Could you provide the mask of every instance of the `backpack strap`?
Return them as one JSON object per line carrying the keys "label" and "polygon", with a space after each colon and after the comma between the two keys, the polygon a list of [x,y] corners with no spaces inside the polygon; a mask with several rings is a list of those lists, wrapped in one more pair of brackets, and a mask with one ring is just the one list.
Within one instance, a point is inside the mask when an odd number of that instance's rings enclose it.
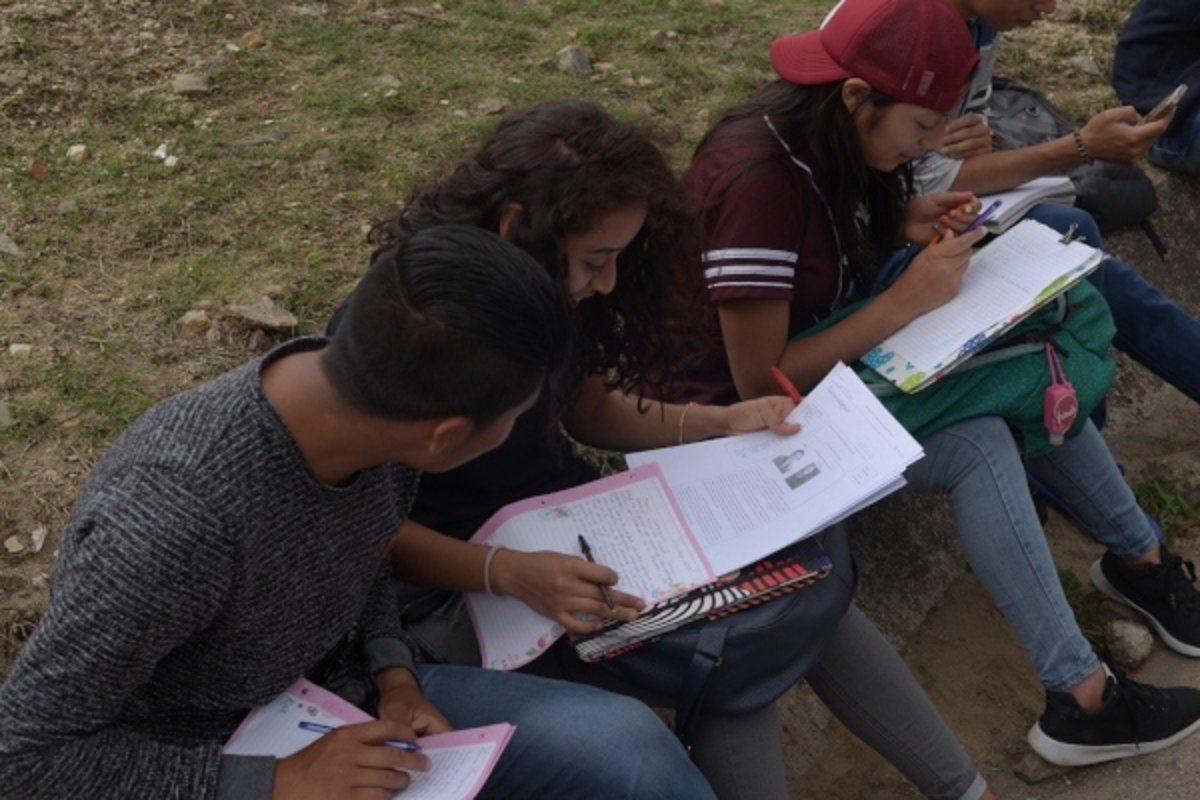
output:
{"label": "backpack strap", "polygon": [[690,749],[690,744],[713,670],[720,666],[726,640],[727,628],[719,625],[704,625],[699,628],[697,642],[690,662],[684,672],[680,691],[676,700],[675,732],[686,748]]}

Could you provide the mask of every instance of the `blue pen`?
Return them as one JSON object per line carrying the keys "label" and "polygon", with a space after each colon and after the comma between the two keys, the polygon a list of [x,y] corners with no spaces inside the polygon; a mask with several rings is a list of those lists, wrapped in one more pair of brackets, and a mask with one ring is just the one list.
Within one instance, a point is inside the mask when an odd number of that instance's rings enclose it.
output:
{"label": "blue pen", "polygon": [[960,232],[960,236],[977,228],[993,215],[998,210],[1002,203],[1002,200],[995,200],[986,208],[970,223]]}
{"label": "blue pen", "polygon": [[[303,730],[320,734],[326,734],[336,729],[332,726],[306,721],[300,721],[297,726]],[[419,753],[423,751],[419,744],[404,741],[392,740],[388,740],[384,742],[385,745],[397,748],[413,753]]]}

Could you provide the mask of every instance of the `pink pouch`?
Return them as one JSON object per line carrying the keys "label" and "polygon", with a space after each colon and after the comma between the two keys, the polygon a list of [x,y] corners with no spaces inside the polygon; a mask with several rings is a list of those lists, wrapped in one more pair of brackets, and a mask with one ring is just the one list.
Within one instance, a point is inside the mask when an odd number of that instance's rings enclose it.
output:
{"label": "pink pouch", "polygon": [[1075,389],[1066,378],[1052,343],[1047,342],[1045,346],[1050,376],[1050,384],[1044,392],[1044,423],[1049,435],[1050,444],[1056,446],[1062,444],[1065,434],[1074,424],[1078,411],[1078,403]]}

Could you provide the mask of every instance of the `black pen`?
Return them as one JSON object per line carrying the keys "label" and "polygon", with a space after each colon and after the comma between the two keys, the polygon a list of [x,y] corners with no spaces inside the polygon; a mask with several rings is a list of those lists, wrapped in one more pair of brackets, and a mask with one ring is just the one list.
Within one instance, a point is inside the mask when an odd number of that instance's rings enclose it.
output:
{"label": "black pen", "polygon": [[[586,560],[590,563],[596,563],[589,545],[581,533],[578,537],[579,546]],[[604,584],[598,584],[603,596],[605,603],[610,611],[615,609],[615,605],[610,590],[608,586]]]}

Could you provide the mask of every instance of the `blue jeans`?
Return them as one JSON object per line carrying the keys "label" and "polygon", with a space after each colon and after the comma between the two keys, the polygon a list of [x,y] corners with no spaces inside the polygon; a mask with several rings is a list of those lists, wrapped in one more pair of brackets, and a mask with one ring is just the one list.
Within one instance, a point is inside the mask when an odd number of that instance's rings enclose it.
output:
{"label": "blue jeans", "polygon": [[1149,161],[1166,169],[1196,174],[1200,174],[1200,107],[1196,107],[1189,118],[1174,120],[1167,132],[1159,138],[1146,154]]}
{"label": "blue jeans", "polygon": [[[948,490],[957,532],[968,562],[1008,621],[1032,661],[1044,686],[1058,692],[1076,685],[1100,667],[1098,659],[1083,636],[1066,599],[1031,498],[1020,453],[1007,425],[998,417],[980,417],[956,423],[924,440],[925,457],[910,467],[905,476],[914,488]],[[1156,546],[1158,541],[1095,427],[1089,421],[1081,433],[1048,454],[1028,461],[1028,468],[1061,495],[1075,504],[1093,527],[1094,536],[1118,556],[1143,554]]]}
{"label": "blue jeans", "polygon": [[[1200,402],[1200,323],[1164,296],[1141,276],[1135,268],[1115,258],[1105,258],[1089,278],[1109,304],[1116,326],[1114,346],[1178,389],[1194,401]],[[1092,247],[1102,247],[1102,241],[1094,220],[1087,212],[1069,205],[1050,203],[1037,206],[1026,215],[1064,233],[1073,224],[1077,226],[1077,233]]]}
{"label": "blue jeans", "polygon": [[640,701],[587,686],[528,675],[456,666],[418,665],[418,673],[425,695],[458,729],[510,721],[517,729],[480,796],[508,800],[547,798],[666,800],[693,798],[716,800],[714,794],[679,742],[656,715]]}

